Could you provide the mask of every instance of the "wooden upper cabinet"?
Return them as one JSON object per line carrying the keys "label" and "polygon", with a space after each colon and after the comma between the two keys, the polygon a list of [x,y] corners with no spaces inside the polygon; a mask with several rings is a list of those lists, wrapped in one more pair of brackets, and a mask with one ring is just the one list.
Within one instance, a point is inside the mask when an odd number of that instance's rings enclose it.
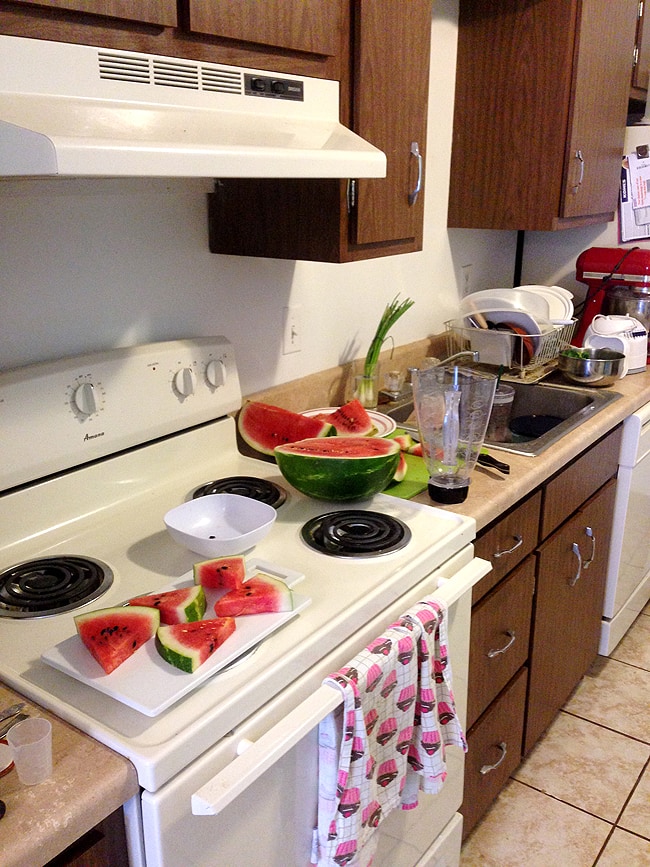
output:
{"label": "wooden upper cabinet", "polygon": [[327,9],[323,12],[323,0],[223,0],[210,3],[205,0],[189,0],[188,22],[190,31],[201,34],[209,34],[241,41],[261,44],[290,50],[331,56],[337,54],[340,43],[341,9],[339,2],[326,2]]}
{"label": "wooden upper cabinet", "polygon": [[[415,192],[419,171],[423,182],[427,111],[431,21],[431,2],[410,0],[406,10],[403,0],[381,0],[377,2],[357,1],[356,10],[355,82],[353,104],[353,127],[360,135],[385,152],[387,156],[387,179],[359,179],[358,184],[357,209],[352,241],[361,244],[419,238],[420,248],[423,216],[423,188],[412,202],[409,195]],[[413,151],[417,149],[421,160]]]}
{"label": "wooden upper cabinet", "polygon": [[536,230],[552,230],[613,220],[616,213],[636,26],[637,0],[483,0],[461,0],[448,226],[452,227]]}
{"label": "wooden upper cabinet", "polygon": [[140,0],[136,4],[129,0],[15,0],[16,4],[33,5],[56,9],[76,11],[94,15],[98,15],[164,26],[177,26],[177,0]]}

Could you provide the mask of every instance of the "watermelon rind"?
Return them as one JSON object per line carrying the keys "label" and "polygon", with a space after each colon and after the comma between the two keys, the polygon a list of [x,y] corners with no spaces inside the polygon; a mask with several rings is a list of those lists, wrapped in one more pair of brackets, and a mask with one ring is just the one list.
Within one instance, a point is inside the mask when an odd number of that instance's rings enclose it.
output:
{"label": "watermelon rind", "polygon": [[385,489],[392,479],[398,467],[400,456],[399,444],[390,439],[375,437],[310,438],[293,444],[276,447],[275,452],[276,461],[284,478],[300,492],[314,498],[335,501],[344,501],[366,499]]}
{"label": "watermelon rind", "polygon": [[245,579],[245,559],[239,555],[232,557],[223,557],[204,561],[194,564],[193,569],[194,583],[209,589],[236,589],[242,586]]}
{"label": "watermelon rind", "polygon": [[231,591],[223,595],[214,605],[214,610],[218,617],[229,616],[233,617],[269,613],[285,612],[293,610],[294,604],[292,591],[283,581],[262,573],[258,573],[247,580],[241,589]]}
{"label": "watermelon rind", "polygon": [[200,585],[177,589],[133,598],[128,602],[128,606],[140,606],[153,607],[159,610],[161,623],[168,625],[195,621],[200,620],[205,612],[207,605],[204,588]]}
{"label": "watermelon rind", "polygon": [[260,453],[273,456],[275,447],[281,445],[313,437],[325,437],[335,434],[335,428],[328,422],[313,418],[279,407],[256,401],[247,401],[238,415],[238,431],[249,447]]}
{"label": "watermelon rind", "polygon": [[186,673],[192,673],[210,657],[230,636],[236,629],[235,619],[229,617],[204,620],[186,624],[166,625],[159,627],[156,633],[156,648],[161,657],[168,663]]}
{"label": "watermelon rind", "polygon": [[84,645],[107,674],[115,670],[139,648],[154,636],[160,624],[160,612],[155,608],[140,606],[120,606],[100,609],[74,616],[74,620],[77,631]]}

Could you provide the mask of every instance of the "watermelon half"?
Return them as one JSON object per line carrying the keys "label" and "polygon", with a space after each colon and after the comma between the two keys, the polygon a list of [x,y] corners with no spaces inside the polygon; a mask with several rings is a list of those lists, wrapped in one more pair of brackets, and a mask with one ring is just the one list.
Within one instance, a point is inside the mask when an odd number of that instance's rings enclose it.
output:
{"label": "watermelon half", "polygon": [[367,498],[383,490],[393,478],[400,460],[400,446],[393,440],[375,437],[329,437],[324,439],[314,438],[283,446],[278,446],[275,450],[276,461],[284,478],[298,490],[311,497],[335,501],[362,499]]}
{"label": "watermelon half", "polygon": [[160,623],[160,613],[156,608],[140,606],[122,606],[101,609],[74,616],[75,625],[82,642],[108,675],[127,659],[141,646],[154,636]]}
{"label": "watermelon half", "polygon": [[175,667],[185,672],[192,673],[218,649],[235,630],[236,626],[234,619],[227,617],[198,621],[191,623],[161,626],[156,632],[156,648],[161,657]]}
{"label": "watermelon half", "polygon": [[243,557],[237,556],[233,557],[224,557],[205,561],[195,564],[193,568],[194,582],[208,589],[237,589],[241,587],[245,579],[245,561]]}
{"label": "watermelon half", "polygon": [[328,436],[336,432],[329,422],[305,416],[283,408],[254,401],[250,401],[245,403],[239,414],[238,421],[238,430],[242,438],[253,450],[273,457],[275,447],[307,438]]}
{"label": "watermelon half", "polygon": [[218,617],[232,617],[265,613],[289,611],[293,610],[293,595],[289,587],[282,581],[261,573],[252,577],[244,583],[241,589],[231,591],[223,595],[215,604],[215,612]]}
{"label": "watermelon half", "polygon": [[200,620],[205,612],[206,608],[206,602],[205,593],[202,586],[193,586],[191,587],[162,592],[134,598],[128,601],[129,606],[141,606],[157,608],[160,613],[160,621],[164,624],[176,624]]}

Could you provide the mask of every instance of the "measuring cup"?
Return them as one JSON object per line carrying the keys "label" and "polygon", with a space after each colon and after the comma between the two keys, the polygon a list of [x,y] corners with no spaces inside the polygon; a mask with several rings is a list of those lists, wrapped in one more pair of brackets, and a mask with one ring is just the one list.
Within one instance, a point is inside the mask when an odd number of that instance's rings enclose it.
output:
{"label": "measuring cup", "polygon": [[428,486],[429,495],[436,502],[451,504],[463,502],[467,496],[471,473],[474,468],[483,443],[496,389],[497,377],[458,366],[448,367],[442,366],[414,372],[413,377],[414,404],[424,459],[430,476]]}

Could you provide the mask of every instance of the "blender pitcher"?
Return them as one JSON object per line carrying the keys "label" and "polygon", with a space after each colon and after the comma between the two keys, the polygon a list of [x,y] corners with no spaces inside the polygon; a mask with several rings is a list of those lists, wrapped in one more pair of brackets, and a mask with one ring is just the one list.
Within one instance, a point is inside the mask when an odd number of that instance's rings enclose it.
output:
{"label": "blender pitcher", "polygon": [[448,367],[440,366],[413,373],[414,404],[424,459],[430,476],[428,486],[429,495],[434,501],[446,504],[462,503],[467,496],[471,473],[476,463],[484,438],[491,411],[497,380],[496,375],[482,373],[458,366]]}

